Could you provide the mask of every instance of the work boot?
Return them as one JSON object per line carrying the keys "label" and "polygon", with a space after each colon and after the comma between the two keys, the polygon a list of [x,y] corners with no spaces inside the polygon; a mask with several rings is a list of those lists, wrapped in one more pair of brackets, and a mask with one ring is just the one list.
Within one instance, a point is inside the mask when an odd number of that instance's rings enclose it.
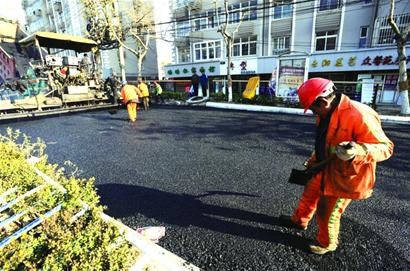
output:
{"label": "work boot", "polygon": [[281,221],[282,226],[289,228],[291,228],[301,230],[306,230],[307,228],[307,226],[305,226],[293,221],[291,218],[291,216],[284,215],[280,215],[279,217],[280,223]]}
{"label": "work boot", "polygon": [[315,242],[310,245],[309,246],[311,252],[318,255],[323,255],[329,252],[335,251],[337,247],[337,245],[332,245],[332,244],[326,247],[321,246],[316,240]]}

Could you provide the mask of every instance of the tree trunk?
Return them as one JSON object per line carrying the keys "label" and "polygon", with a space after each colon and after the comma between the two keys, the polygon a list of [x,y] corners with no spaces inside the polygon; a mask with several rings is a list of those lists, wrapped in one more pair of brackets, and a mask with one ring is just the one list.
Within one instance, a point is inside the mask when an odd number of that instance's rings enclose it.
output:
{"label": "tree trunk", "polygon": [[138,77],[141,77],[142,75],[142,65],[143,57],[139,56],[141,57],[137,57],[137,70],[138,68],[137,73]]}
{"label": "tree trunk", "polygon": [[121,74],[121,78],[124,83],[126,80],[125,69],[124,52],[123,47],[124,46],[120,45],[118,50],[119,58],[119,63]]}
{"label": "tree trunk", "polygon": [[401,114],[407,115],[410,114],[409,102],[408,91],[408,84],[406,58],[406,53],[405,42],[404,40],[400,40],[400,42],[397,42],[398,47],[399,67],[399,89],[400,93],[401,109]]}
{"label": "tree trunk", "polygon": [[232,91],[232,84],[231,71],[232,45],[232,41],[233,40],[229,39],[227,41],[227,54],[228,58],[227,65],[227,78],[228,96],[228,102],[232,102],[233,98]]}

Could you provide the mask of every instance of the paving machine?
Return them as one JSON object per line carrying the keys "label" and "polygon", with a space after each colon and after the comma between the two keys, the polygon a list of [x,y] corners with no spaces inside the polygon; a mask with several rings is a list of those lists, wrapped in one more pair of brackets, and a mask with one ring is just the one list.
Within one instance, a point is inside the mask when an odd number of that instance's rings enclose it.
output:
{"label": "paving machine", "polygon": [[[0,87],[0,116],[5,114],[16,113],[23,113],[36,111],[53,110],[64,108],[93,107],[110,103],[109,98],[110,94],[105,91],[100,78],[100,74],[98,66],[96,62],[97,43],[92,40],[81,37],[58,33],[46,32],[37,32],[19,41],[22,48],[37,48],[40,56],[38,60],[30,59],[30,65],[21,78],[4,82]],[[52,53],[50,49],[54,49]]]}

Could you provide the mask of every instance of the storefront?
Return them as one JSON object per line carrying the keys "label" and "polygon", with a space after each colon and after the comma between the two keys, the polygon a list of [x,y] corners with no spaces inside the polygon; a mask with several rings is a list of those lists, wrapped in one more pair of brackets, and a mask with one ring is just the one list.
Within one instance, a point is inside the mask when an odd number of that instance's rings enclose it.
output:
{"label": "storefront", "polygon": [[[357,51],[338,52],[318,54],[311,55],[309,69],[309,78],[316,77],[324,77],[332,80],[336,82],[337,87],[346,93],[354,95],[354,93],[361,92],[364,84],[371,84],[378,90],[377,103],[397,103],[399,95],[398,88],[398,72],[399,68],[397,60],[397,50],[393,47],[383,49],[369,49]],[[410,56],[407,59],[407,69],[410,70]]]}

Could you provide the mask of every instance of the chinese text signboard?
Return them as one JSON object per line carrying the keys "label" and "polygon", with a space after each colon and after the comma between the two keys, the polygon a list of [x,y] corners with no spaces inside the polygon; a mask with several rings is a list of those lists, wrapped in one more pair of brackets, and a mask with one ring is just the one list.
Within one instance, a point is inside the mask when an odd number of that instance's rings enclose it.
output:
{"label": "chinese text signboard", "polygon": [[[319,54],[311,58],[311,61],[309,67],[309,72],[337,71],[360,70],[384,70],[397,69],[399,63],[396,50],[391,49],[384,50],[373,50],[353,52],[347,52]],[[409,67],[410,60],[410,56],[407,56],[406,62]]]}

